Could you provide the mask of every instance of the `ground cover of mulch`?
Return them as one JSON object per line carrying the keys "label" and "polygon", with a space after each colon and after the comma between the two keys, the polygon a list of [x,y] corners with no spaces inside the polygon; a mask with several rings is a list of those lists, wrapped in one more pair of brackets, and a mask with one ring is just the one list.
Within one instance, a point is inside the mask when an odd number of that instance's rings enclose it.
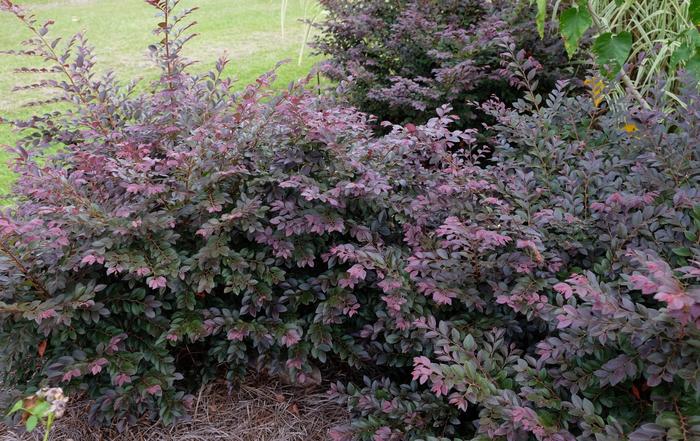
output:
{"label": "ground cover of mulch", "polygon": [[[349,415],[327,397],[327,386],[308,388],[293,387],[268,379],[253,379],[236,386],[230,391],[223,385],[215,385],[203,388],[196,398],[190,421],[171,427],[145,423],[133,428],[127,433],[119,433],[112,429],[91,427],[87,422],[88,402],[79,400],[70,403],[69,409],[61,419],[57,420],[51,434],[50,441],[105,441],[109,440],[130,441],[211,441],[215,440],[248,441],[317,441],[329,439],[328,429],[347,420]],[[0,441],[41,441],[44,433],[38,429],[30,435],[19,428],[10,428],[0,424]]]}

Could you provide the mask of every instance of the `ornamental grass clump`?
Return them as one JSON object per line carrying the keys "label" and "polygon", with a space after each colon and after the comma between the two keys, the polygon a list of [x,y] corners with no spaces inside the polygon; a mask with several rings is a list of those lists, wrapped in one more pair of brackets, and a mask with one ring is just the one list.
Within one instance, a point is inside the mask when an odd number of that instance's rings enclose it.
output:
{"label": "ornamental grass clump", "polygon": [[665,82],[667,95],[672,98],[668,104],[684,105],[675,94],[678,84],[675,80],[676,71],[680,68],[694,76],[696,81],[700,78],[700,0],[655,0],[651,1],[611,0],[588,0],[566,1],[559,0],[555,2],[537,1],[537,25],[541,37],[545,34],[546,21],[550,18],[558,23],[559,30],[565,42],[567,52],[571,57],[579,50],[580,42],[588,36],[592,37],[591,51],[599,68],[611,79],[620,80],[613,91],[617,96],[633,93],[642,105],[647,106],[644,97],[655,88],[659,78],[663,76],[672,80]]}
{"label": "ornamental grass clump", "polygon": [[174,14],[175,1],[150,2],[160,15],[156,43],[150,49],[163,74],[143,92],[93,73],[93,56],[83,37],[77,35],[65,48],[25,11],[6,0],[0,4],[35,32],[20,53],[47,61],[46,72],[63,75],[38,84],[59,90],[51,99],[73,102],[72,110],[50,113],[15,123],[26,135],[17,145],[15,205],[0,214],[0,353],[2,382],[23,397],[49,386],[92,399],[91,421],[124,429],[145,417],[168,424],[186,417],[201,384],[223,378],[231,385],[247,371],[260,371],[303,384],[334,380],[329,393],[353,415],[352,423],[334,428],[328,436],[337,441],[462,440],[691,440],[700,437],[700,95],[690,80],[680,92],[688,110],[667,115],[662,83],[645,109],[633,97],[609,108],[595,79],[590,93],[579,94],[563,80],[543,97],[535,86],[541,64],[511,42],[498,50],[520,99],[492,97],[474,108],[492,122],[487,132],[496,136],[483,148],[477,129],[455,129],[458,119],[449,104],[441,107],[423,125],[384,123],[384,135],[376,134],[376,120],[352,108],[338,105],[295,84],[283,92],[270,92],[271,73],[235,93],[220,61],[211,74],[190,74],[179,50],[189,37],[184,13]]}

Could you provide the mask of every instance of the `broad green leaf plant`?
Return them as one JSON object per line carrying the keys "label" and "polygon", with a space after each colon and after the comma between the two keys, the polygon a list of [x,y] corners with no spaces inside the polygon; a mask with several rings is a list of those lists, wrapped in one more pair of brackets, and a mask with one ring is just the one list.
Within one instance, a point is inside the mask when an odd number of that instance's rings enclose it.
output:
{"label": "broad green leaf plant", "polygon": [[[610,79],[619,75],[622,84],[616,86],[615,94],[619,94],[624,86],[629,89],[646,108],[646,102],[643,97],[654,85],[659,75],[663,73],[668,76],[667,93],[674,98],[675,73],[681,66],[700,79],[700,0],[580,0],[572,2],[557,0],[549,12],[547,1],[537,0],[538,15],[537,23],[539,34],[543,36],[547,19],[557,20],[569,56],[573,57],[580,48],[583,36],[589,31],[594,33],[591,49],[603,74]],[[625,70],[625,64],[634,60],[628,71]]]}
{"label": "broad green leaf plant", "polygon": [[22,412],[22,420],[28,432],[32,432],[41,424],[44,428],[44,434],[43,441],[48,441],[52,425],[56,419],[61,417],[65,412],[68,399],[64,394],[62,388],[43,388],[34,394],[26,398],[18,400],[8,413],[10,415],[18,412]]}

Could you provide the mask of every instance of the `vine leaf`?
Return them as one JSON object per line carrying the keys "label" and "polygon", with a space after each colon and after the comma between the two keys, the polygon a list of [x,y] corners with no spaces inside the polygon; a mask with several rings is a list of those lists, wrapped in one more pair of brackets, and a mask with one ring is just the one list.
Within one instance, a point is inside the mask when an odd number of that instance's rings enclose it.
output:
{"label": "vine leaf", "polygon": [[687,62],[685,67],[686,71],[692,75],[700,81],[700,52],[696,52]]}
{"label": "vine leaf", "polygon": [[689,17],[692,23],[696,26],[700,26],[700,0],[690,0],[689,11]]}
{"label": "vine leaf", "polygon": [[700,33],[697,29],[693,29],[688,32],[689,40],[677,48],[673,53],[670,60],[670,65],[672,69],[676,69],[681,66],[684,66],[685,70],[700,80]]}
{"label": "vine leaf", "polygon": [[577,5],[562,12],[560,19],[560,27],[562,36],[565,42],[565,47],[569,58],[573,57],[578,48],[580,40],[588,29],[593,25],[592,18],[587,8],[581,7]]}
{"label": "vine leaf", "polygon": [[607,72],[607,76],[613,76],[619,72],[624,64],[627,60],[631,51],[633,42],[631,33],[627,32],[623,32],[615,34],[609,32],[599,35],[596,39],[593,45],[592,50],[597,57],[598,64],[604,69],[606,65],[612,69]]}

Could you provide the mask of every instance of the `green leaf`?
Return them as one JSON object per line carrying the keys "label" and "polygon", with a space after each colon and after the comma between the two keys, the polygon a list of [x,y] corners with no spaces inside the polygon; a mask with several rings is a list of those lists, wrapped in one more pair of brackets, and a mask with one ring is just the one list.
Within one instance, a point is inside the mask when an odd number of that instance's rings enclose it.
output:
{"label": "green leaf", "polygon": [[684,247],[678,247],[680,248],[676,248],[672,249],[673,253],[679,256],[684,257],[688,257],[692,256],[692,252],[688,248]]}
{"label": "green leaf", "polygon": [[468,334],[465,338],[463,342],[463,345],[466,350],[470,352],[473,351],[476,347],[476,343],[472,335]]}
{"label": "green leaf", "polygon": [[618,34],[613,34],[608,32],[598,36],[593,44],[592,51],[596,54],[598,63],[602,69],[605,65],[609,66],[613,69],[605,73],[609,76],[613,76],[619,72],[629,56],[632,46],[632,35],[628,32],[622,32]]}
{"label": "green leaf", "polygon": [[44,417],[47,412],[48,412],[50,408],[50,404],[48,402],[42,401],[31,409],[31,413],[39,417]]}
{"label": "green leaf", "polygon": [[27,432],[32,432],[36,427],[38,423],[38,419],[36,416],[32,415],[27,420],[25,424]]}
{"label": "green leaf", "polygon": [[537,9],[536,22],[537,28],[540,38],[544,38],[545,24],[546,19],[547,15],[547,0],[537,0]]}
{"label": "green leaf", "polygon": [[380,399],[385,399],[390,398],[390,395],[386,390],[382,389],[378,389],[375,393],[375,398]]}
{"label": "green leaf", "polygon": [[8,415],[10,415],[22,409],[23,404],[23,400],[19,400],[14,404],[10,410],[9,409]]}
{"label": "green leaf", "polygon": [[393,344],[399,341],[400,336],[396,334],[388,334],[385,338],[388,344]]}
{"label": "green leaf", "polygon": [[690,40],[686,41],[680,46],[675,49],[671,56],[670,63],[671,68],[675,69],[680,64],[685,64],[698,53],[700,53],[700,32],[696,29],[690,29],[679,36],[680,40],[687,38]]}
{"label": "green leaf", "polygon": [[700,0],[691,0],[689,7],[689,17],[692,23],[696,26],[700,26]]}
{"label": "green leaf", "polygon": [[695,55],[689,59],[686,63],[685,70],[692,75],[700,82],[700,51],[696,51]]}
{"label": "green leaf", "polygon": [[680,64],[685,63],[691,59],[695,52],[695,47],[687,42],[682,44],[682,45],[675,49],[670,59],[670,64],[672,68],[676,68]]}
{"label": "green leaf", "polygon": [[700,220],[700,205],[695,205],[692,210],[692,212],[691,216],[696,220]]}
{"label": "green leaf", "polygon": [[573,57],[578,48],[580,40],[585,33],[592,25],[592,18],[587,8],[576,6],[562,12],[560,19],[560,26],[562,37],[564,38],[566,50],[568,54],[569,58]]}
{"label": "green leaf", "polygon": [[546,411],[541,410],[537,412],[538,418],[541,424],[545,427],[556,427],[557,421],[556,417],[552,414]]}

